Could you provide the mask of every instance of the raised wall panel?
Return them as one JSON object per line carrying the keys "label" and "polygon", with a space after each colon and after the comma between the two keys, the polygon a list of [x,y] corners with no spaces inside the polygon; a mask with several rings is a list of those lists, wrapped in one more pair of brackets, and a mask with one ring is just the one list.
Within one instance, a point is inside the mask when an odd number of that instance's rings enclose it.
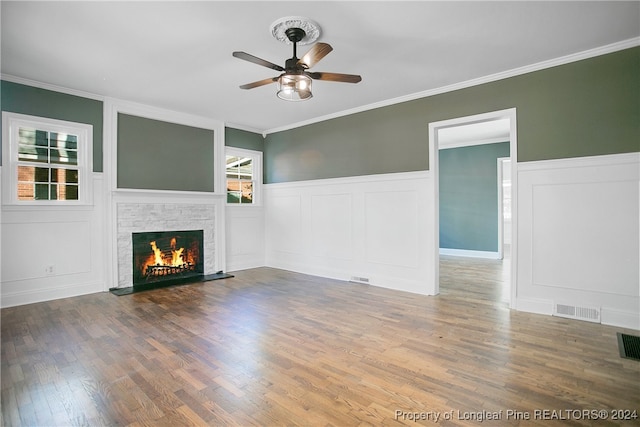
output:
{"label": "raised wall panel", "polygon": [[3,256],[2,281],[11,281],[41,278],[57,275],[64,275],[86,273],[91,270],[91,238],[89,222],[82,217],[75,221],[42,221],[11,223],[3,223]]}
{"label": "raised wall panel", "polygon": [[226,271],[233,271],[265,266],[264,229],[264,208],[257,206],[227,206],[226,211]]}
{"label": "raised wall panel", "polygon": [[517,309],[552,315],[554,305],[558,303],[582,307],[600,307],[602,323],[632,328],[640,328],[640,199],[640,153],[625,154],[523,163],[518,164],[518,222]]}
{"label": "raised wall panel", "polygon": [[330,195],[311,195],[311,211],[310,215],[311,229],[311,253],[316,256],[347,260],[353,258],[352,195],[348,194],[332,194]]}
{"label": "raised wall panel", "polygon": [[273,251],[295,253],[300,251],[302,247],[302,235],[303,231],[301,226],[302,222],[301,211],[301,195],[285,195],[274,197],[268,201],[267,220],[268,220],[267,231],[271,238],[269,242]]}
{"label": "raised wall panel", "polygon": [[398,191],[394,192],[373,192],[365,194],[366,240],[365,244],[366,258],[368,262],[384,264],[393,266],[416,267],[418,262],[417,255],[418,244],[416,230],[422,225],[418,223],[417,211],[417,201],[418,193],[414,191]]}
{"label": "raised wall panel", "polygon": [[104,191],[102,174],[94,173],[92,179],[94,204],[85,206],[58,206],[36,207],[2,206],[2,221],[1,248],[0,291],[2,307],[8,307],[102,291],[106,289],[104,272]]}
{"label": "raised wall panel", "polygon": [[266,236],[266,265],[316,275],[344,280],[355,278],[369,284],[410,292],[430,295],[436,293],[436,287],[431,279],[433,270],[429,248],[435,244],[427,230],[433,223],[428,206],[429,172],[403,173],[273,184],[265,184],[265,204],[267,211],[265,224]]}
{"label": "raised wall panel", "polygon": [[[638,256],[638,206],[633,195],[638,193],[638,182],[630,181],[536,185],[533,189],[532,262],[534,266],[531,284],[632,296],[637,296],[638,274],[637,262]],[[635,292],[631,285],[636,285]]]}

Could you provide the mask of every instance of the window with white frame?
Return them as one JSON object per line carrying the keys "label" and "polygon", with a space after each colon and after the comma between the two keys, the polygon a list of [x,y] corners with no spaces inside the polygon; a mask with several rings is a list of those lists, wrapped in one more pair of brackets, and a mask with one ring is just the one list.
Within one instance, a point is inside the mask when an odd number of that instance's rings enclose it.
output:
{"label": "window with white frame", "polygon": [[226,150],[226,182],[227,204],[252,205],[259,204],[262,180],[262,153],[258,151],[227,147]]}
{"label": "window with white frame", "polygon": [[8,167],[3,167],[3,203],[10,204],[40,205],[47,204],[63,205],[70,204],[88,204],[90,196],[90,183],[89,176],[92,169],[92,126],[83,124],[6,112],[3,112],[3,163]]}

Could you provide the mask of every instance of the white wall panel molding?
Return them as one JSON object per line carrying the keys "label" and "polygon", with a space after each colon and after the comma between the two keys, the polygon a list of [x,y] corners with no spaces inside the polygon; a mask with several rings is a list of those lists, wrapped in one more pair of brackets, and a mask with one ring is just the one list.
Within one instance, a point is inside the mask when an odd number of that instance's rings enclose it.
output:
{"label": "white wall panel molding", "polygon": [[265,266],[265,231],[264,208],[260,206],[233,206],[227,205],[226,210],[226,271],[235,271]]}
{"label": "white wall panel molding", "polygon": [[522,163],[518,167],[519,220],[518,275],[518,308],[529,306],[523,301],[544,300],[553,305],[554,300],[568,302],[576,306],[596,306],[601,308],[602,322],[628,327],[638,328],[640,301],[640,153]]}
{"label": "white wall panel molding", "polygon": [[275,183],[265,184],[272,189],[287,189],[317,187],[324,187],[328,188],[332,185],[350,185],[371,183],[382,182],[386,183],[396,181],[403,181],[409,179],[428,178],[430,174],[429,170],[420,171],[393,173],[385,174],[367,175],[348,177],[332,178],[312,180],[286,182],[282,183]]}
{"label": "white wall panel molding", "polygon": [[103,259],[104,253],[104,182],[102,173],[92,173],[92,179],[94,204],[92,206],[64,207],[49,206],[40,208],[34,206],[3,208],[1,217],[2,225],[1,244],[2,248],[1,291],[2,307],[6,307],[81,295],[105,290],[104,265]]}
{"label": "white wall panel molding", "polygon": [[373,285],[422,294],[434,294],[435,285],[429,281],[429,268],[433,268],[428,259],[430,246],[428,230],[429,222],[428,196],[430,175],[428,171],[353,177],[265,185],[266,266],[279,268],[348,281],[355,277]]}

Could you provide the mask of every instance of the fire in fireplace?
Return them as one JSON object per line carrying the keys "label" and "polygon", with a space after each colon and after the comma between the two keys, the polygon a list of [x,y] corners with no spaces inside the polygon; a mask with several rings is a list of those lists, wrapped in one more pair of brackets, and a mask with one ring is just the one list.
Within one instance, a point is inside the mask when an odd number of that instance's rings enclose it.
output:
{"label": "fire in fireplace", "polygon": [[132,233],[133,253],[133,286],[154,282],[186,278],[193,276],[203,275],[204,271],[203,242],[203,230],[193,230],[189,231],[147,232]]}

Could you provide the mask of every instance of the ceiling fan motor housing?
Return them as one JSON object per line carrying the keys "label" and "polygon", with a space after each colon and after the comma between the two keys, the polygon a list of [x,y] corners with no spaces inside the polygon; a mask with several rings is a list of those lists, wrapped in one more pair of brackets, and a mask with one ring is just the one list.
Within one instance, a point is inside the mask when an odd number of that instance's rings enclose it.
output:
{"label": "ceiling fan motor housing", "polygon": [[292,28],[288,28],[285,32],[285,33],[289,40],[293,43],[297,43],[301,41],[306,35],[306,33],[303,29],[294,27]]}

